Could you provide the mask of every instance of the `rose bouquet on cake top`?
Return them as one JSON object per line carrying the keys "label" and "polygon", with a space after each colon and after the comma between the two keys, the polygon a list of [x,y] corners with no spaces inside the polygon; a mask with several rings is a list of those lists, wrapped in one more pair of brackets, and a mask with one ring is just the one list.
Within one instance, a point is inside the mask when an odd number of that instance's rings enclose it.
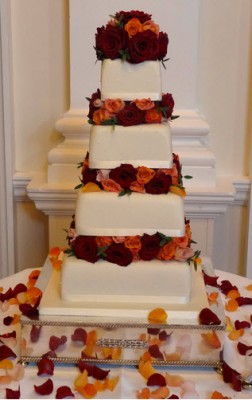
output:
{"label": "rose bouquet on cake top", "polygon": [[98,60],[109,59],[113,60],[120,58],[134,64],[152,60],[156,60],[165,61],[165,57],[167,53],[168,42],[169,42],[167,34],[163,32],[160,32],[159,26],[152,20],[151,15],[140,11],[119,11],[107,22],[106,26],[98,27],[95,39],[95,47],[97,58]]}

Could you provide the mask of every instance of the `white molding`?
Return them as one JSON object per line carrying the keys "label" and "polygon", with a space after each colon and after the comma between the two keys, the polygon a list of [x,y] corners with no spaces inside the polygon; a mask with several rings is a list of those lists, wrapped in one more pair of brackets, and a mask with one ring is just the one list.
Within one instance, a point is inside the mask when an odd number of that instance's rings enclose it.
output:
{"label": "white molding", "polygon": [[1,184],[0,199],[1,205],[0,244],[1,242],[0,261],[0,276],[3,277],[15,273],[15,248],[14,243],[15,239],[14,230],[14,215],[12,182],[13,166],[12,162],[13,148],[12,136],[13,132],[13,122],[12,118],[13,114],[12,91],[12,68],[11,45],[10,2],[7,0],[1,0],[0,5],[0,36],[1,46],[0,50],[1,74],[0,82],[1,92],[1,116],[2,124],[0,157],[1,159],[1,174],[0,178]]}

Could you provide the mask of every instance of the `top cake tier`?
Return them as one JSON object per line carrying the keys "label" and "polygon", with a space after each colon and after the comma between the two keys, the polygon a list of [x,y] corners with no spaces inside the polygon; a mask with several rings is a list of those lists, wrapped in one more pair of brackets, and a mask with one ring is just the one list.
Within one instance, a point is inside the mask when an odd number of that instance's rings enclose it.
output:
{"label": "top cake tier", "polygon": [[160,68],[160,61],[146,61],[140,64],[136,65],[131,64],[120,59],[112,60],[107,59],[102,62],[101,73],[101,100],[105,100],[111,98],[118,98],[125,101],[130,100],[148,98],[154,101],[158,101],[162,99],[161,73]]}

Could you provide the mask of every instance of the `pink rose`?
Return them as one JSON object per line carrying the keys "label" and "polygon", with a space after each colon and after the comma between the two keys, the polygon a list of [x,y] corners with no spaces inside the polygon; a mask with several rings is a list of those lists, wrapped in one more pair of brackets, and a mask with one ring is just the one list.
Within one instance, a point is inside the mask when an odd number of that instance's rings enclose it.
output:
{"label": "pink rose", "polygon": [[122,187],[116,182],[112,179],[105,179],[101,181],[101,185],[102,184],[104,190],[108,192],[113,192],[120,193],[122,191]]}
{"label": "pink rose", "polygon": [[124,243],[124,242],[126,238],[125,236],[113,236],[112,238],[115,243]]}
{"label": "pink rose", "polygon": [[125,107],[125,102],[123,100],[119,99],[106,99],[104,103],[105,108],[108,112],[112,114],[116,114]]}
{"label": "pink rose", "polygon": [[129,189],[134,192],[142,193],[146,193],[145,192],[144,184],[140,183],[137,181],[133,181],[130,185]]}
{"label": "pink rose", "polygon": [[147,99],[137,99],[133,101],[140,110],[148,110],[154,108],[155,105],[153,101],[149,98]]}
{"label": "pink rose", "polygon": [[188,247],[184,248],[177,248],[176,250],[174,259],[178,261],[184,261],[192,257],[193,257],[194,253],[193,249]]}

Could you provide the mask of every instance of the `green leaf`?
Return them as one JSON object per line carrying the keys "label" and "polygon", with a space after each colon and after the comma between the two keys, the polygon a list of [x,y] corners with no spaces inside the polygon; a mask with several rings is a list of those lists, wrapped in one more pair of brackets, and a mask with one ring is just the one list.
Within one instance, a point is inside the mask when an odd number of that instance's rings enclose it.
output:
{"label": "green leaf", "polygon": [[83,188],[83,183],[81,183],[74,187],[75,190],[80,189],[82,186]]}
{"label": "green leaf", "polygon": [[193,176],[188,175],[184,175],[183,178],[188,179],[193,179]]}
{"label": "green leaf", "polygon": [[172,120],[176,119],[180,117],[179,115],[173,115],[171,116],[171,120]]}
{"label": "green leaf", "polygon": [[127,60],[130,58],[129,50],[127,49],[123,49],[125,50],[120,50],[119,52],[121,56],[122,60],[126,61]]}
{"label": "green leaf", "polygon": [[81,162],[77,164],[77,168],[82,168],[83,166],[83,162]]}
{"label": "green leaf", "polygon": [[160,247],[161,247],[168,243],[172,241],[173,238],[171,237],[169,237],[159,232],[158,231],[158,235],[159,235],[161,239],[160,243]]}
{"label": "green leaf", "polygon": [[114,125],[112,126],[116,125],[117,120],[115,119],[117,118],[110,118],[110,119],[102,121],[101,124],[102,125]]}
{"label": "green leaf", "polygon": [[129,189],[124,189],[117,195],[120,197],[124,196],[125,195],[131,195],[132,191]]}

